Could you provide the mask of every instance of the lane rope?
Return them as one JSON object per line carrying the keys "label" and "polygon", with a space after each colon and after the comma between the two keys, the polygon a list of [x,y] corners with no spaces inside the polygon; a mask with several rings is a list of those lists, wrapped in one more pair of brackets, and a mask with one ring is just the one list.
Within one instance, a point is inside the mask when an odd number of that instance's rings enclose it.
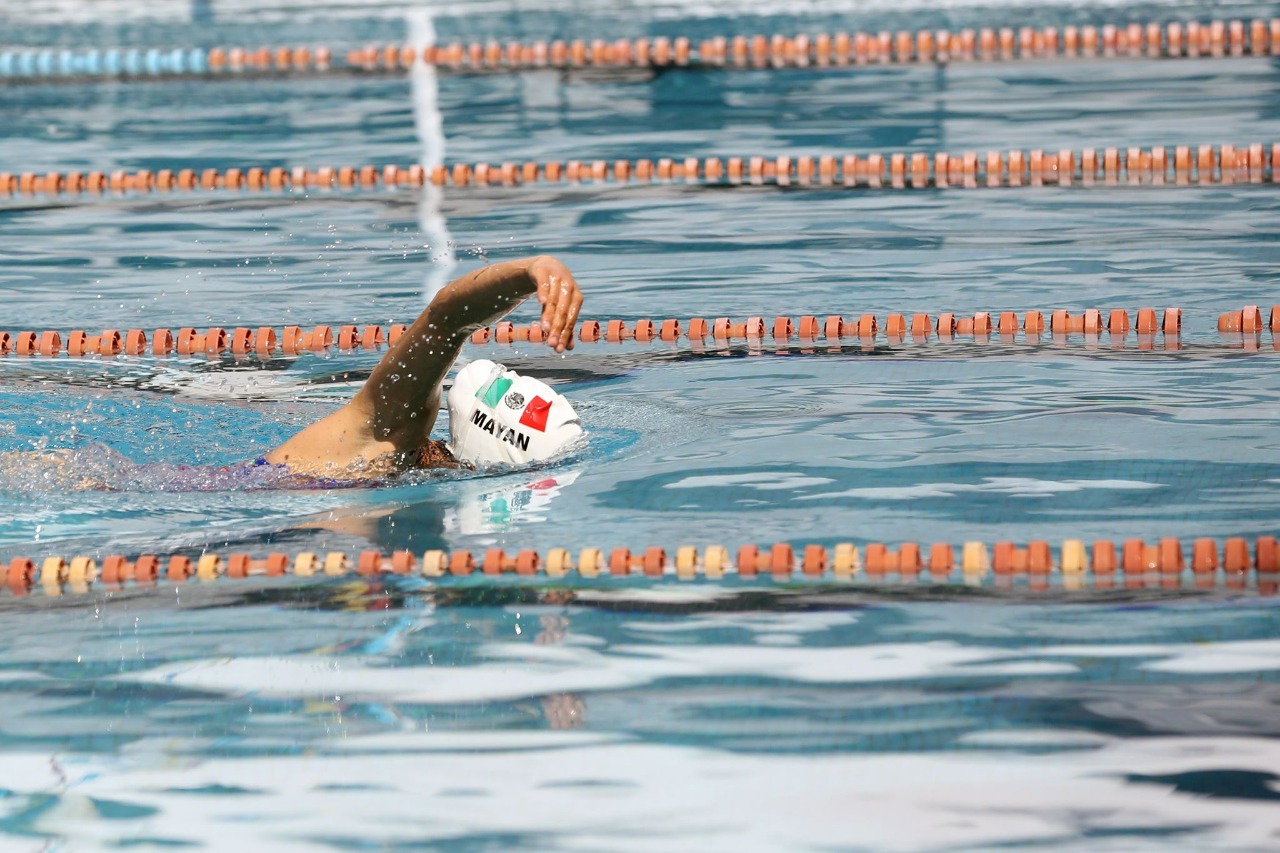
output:
{"label": "lane rope", "polygon": [[457,42],[419,47],[407,44],[366,45],[339,56],[328,46],[145,48],[16,48],[0,51],[0,81],[43,82],[62,80],[137,79],[192,76],[231,77],[339,73],[399,73],[422,63],[456,73],[499,73],[540,69],[627,68],[672,69],[833,69],[869,65],[1064,59],[1255,57],[1280,55],[1280,18],[1065,26],[1011,26],[912,30],[721,36],[696,40],[683,36],[574,40]]}
{"label": "lane rope", "polygon": [[99,171],[0,172],[0,197],[119,196],[129,194],[230,191],[281,192],[417,188],[429,183],[439,187],[514,187],[532,185],[638,185],[663,184],[887,189],[1072,186],[1164,186],[1270,184],[1280,181],[1280,143],[1254,143],[1238,146],[1229,143],[1046,151],[1042,149],[952,153],[897,152],[868,154],[636,159],[552,162],[459,163],[428,168],[418,165],[291,167],[270,166]]}
{"label": "lane rope", "polygon": [[[882,319],[870,313],[848,318],[841,315],[776,316],[771,323],[759,315],[739,322],[727,317],[653,320],[580,320],[576,339],[584,343],[685,342],[696,349],[709,340],[718,343],[771,340],[782,345],[791,341],[838,343],[844,339],[899,344],[909,339],[916,344],[965,338],[983,343],[991,340],[1037,342],[1046,332],[1055,343],[1066,343],[1073,334],[1087,343],[1107,333],[1113,344],[1125,341],[1132,332],[1140,349],[1152,347],[1156,334],[1175,342],[1181,335],[1184,317],[1180,308],[1126,310],[1089,308],[1075,314],[1063,308],[1049,312],[1034,310],[1023,313],[980,311],[971,316],[943,313],[888,314]],[[105,330],[97,335],[75,329],[64,336],[57,330],[0,332],[0,356],[57,357],[234,355],[267,357],[317,352],[370,350],[392,345],[407,331],[407,324],[319,326],[306,330],[299,326],[228,327],[154,329]],[[1280,349],[1280,303],[1265,312],[1257,304],[1221,314],[1216,325],[1221,334],[1256,346],[1261,335],[1269,331]],[[468,339],[473,344],[546,343],[545,331],[536,319],[525,326],[506,321],[476,330]]]}
{"label": "lane rope", "polygon": [[[1074,314],[1064,309],[1025,312],[1020,319],[1016,312],[976,312],[972,317],[943,312],[934,317],[925,313],[889,314],[882,320],[872,313],[847,319],[841,315],[788,317],[776,316],[770,325],[762,315],[739,322],[727,317],[653,320],[643,319],[630,323],[621,319],[580,321],[577,339],[583,343],[638,341],[690,342],[772,339],[776,342],[855,339],[901,343],[909,337],[916,343],[965,337],[985,341],[994,336],[1007,341],[1022,333],[1024,341],[1036,341],[1046,332],[1057,339],[1072,335],[1096,338],[1106,332],[1114,341],[1134,333],[1142,344],[1159,334],[1171,339],[1181,335],[1183,316],[1180,308],[1144,308],[1134,312],[1091,308]],[[286,326],[279,332],[273,327],[181,327],[175,332],[168,329],[122,331],[109,329],[97,335],[74,329],[65,337],[57,330],[0,332],[0,355],[59,357],[222,354],[271,356],[311,352],[368,350],[393,345],[408,328],[404,323],[386,326],[318,325],[307,331],[299,326]],[[1217,325],[1221,334],[1242,336],[1280,333],[1280,307],[1277,303],[1266,314],[1255,304],[1221,314]],[[507,321],[478,329],[468,339],[473,344],[545,343],[545,333],[538,320],[522,326]]]}
{"label": "lane rope", "polygon": [[1210,537],[1195,538],[1189,549],[1177,538],[1167,537],[1151,543],[1139,538],[1085,542],[1081,539],[1065,539],[1056,551],[1044,539],[1025,543],[967,541],[961,545],[903,542],[895,549],[883,543],[819,545],[743,545],[733,554],[724,546],[631,549],[583,547],[575,555],[565,548],[508,552],[496,547],[481,552],[430,550],[420,555],[404,550],[387,555],[377,551],[282,554],[255,557],[246,553],[186,555],[105,556],[99,565],[92,556],[50,556],[38,562],[22,555],[1,566],[5,585],[15,597],[40,589],[48,596],[88,592],[95,588],[257,577],[329,577],[397,575],[429,578],[509,575],[558,579],[642,577],[690,581],[700,577],[713,580],[733,575],[743,579],[865,581],[910,584],[1020,585],[1032,589],[1248,589],[1274,596],[1280,588],[1280,540],[1264,535],[1251,543],[1240,537],[1226,539],[1221,546]]}

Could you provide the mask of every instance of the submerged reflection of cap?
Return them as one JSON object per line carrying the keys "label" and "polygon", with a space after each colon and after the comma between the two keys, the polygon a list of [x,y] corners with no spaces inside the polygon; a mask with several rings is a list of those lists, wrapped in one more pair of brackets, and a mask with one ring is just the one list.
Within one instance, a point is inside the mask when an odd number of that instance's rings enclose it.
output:
{"label": "submerged reflection of cap", "polygon": [[449,449],[455,459],[469,465],[520,465],[547,460],[564,451],[584,434],[576,413],[568,400],[537,379],[520,375],[488,360],[477,360],[460,370],[448,395],[450,440]]}
{"label": "submerged reflection of cap", "polygon": [[566,472],[547,473],[535,480],[494,488],[488,486],[481,491],[471,491],[469,487],[481,481],[465,481],[463,494],[444,518],[445,532],[468,535],[502,533],[524,524],[539,523],[545,520],[552,501],[581,474],[580,469]]}

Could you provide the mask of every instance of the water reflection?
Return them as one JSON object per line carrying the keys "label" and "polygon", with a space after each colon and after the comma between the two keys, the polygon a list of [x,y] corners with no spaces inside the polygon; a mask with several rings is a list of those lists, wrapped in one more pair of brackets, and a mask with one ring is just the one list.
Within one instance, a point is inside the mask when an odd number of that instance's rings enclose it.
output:
{"label": "water reflection", "polygon": [[546,521],[557,497],[581,476],[582,468],[564,470],[545,470],[507,475],[498,483],[484,476],[447,482],[450,488],[445,489],[443,480],[429,495],[389,505],[356,505],[329,510],[319,516],[289,527],[293,531],[324,530],[364,540],[384,552],[407,550],[417,553],[427,550],[447,550],[458,536],[485,538],[521,530]]}

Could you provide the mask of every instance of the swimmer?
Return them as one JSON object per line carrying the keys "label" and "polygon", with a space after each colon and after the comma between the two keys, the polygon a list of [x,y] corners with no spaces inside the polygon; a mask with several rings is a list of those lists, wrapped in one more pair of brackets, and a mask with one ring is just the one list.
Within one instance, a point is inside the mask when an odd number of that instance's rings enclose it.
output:
{"label": "swimmer", "polygon": [[450,442],[433,441],[429,436],[440,407],[442,382],[470,334],[507,314],[532,294],[542,306],[541,321],[548,345],[560,353],[572,348],[582,294],[571,272],[555,258],[541,256],[487,266],[447,284],[374,369],[366,383],[346,406],[303,430],[264,457],[265,464],[287,466],[292,473],[308,476],[332,476],[335,470],[370,477],[411,469],[502,463],[521,464],[551,458],[583,434],[570,403],[538,380],[520,376],[488,361],[476,361],[459,372],[449,396]]}
{"label": "swimmer", "polygon": [[[459,372],[448,395],[450,439],[446,442],[430,438],[441,403],[443,381],[471,333],[505,316],[530,296],[537,296],[547,344],[559,353],[571,348],[583,294],[572,274],[561,262],[547,255],[492,264],[454,280],[440,290],[420,316],[392,346],[351,401],[251,463],[210,469],[165,465],[175,476],[124,477],[167,489],[200,490],[244,486],[251,488],[325,487],[381,479],[409,469],[523,465],[551,459],[575,444],[584,432],[570,403],[540,380],[521,376],[485,359],[470,363]],[[10,467],[20,456],[24,464],[37,456],[49,469],[41,479],[49,487],[74,490],[119,488],[100,472],[75,471],[76,451],[0,453],[0,468]]]}

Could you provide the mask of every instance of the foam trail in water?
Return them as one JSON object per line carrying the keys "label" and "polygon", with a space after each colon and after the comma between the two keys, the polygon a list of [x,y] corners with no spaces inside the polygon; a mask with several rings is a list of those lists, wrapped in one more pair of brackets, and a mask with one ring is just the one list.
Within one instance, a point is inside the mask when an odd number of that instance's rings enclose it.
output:
{"label": "foam trail in water", "polygon": [[[443,163],[445,152],[445,140],[438,98],[438,79],[434,65],[415,62],[410,73],[411,89],[416,130],[423,147],[421,163],[428,170]],[[427,182],[423,187],[419,211],[419,226],[424,239],[432,251],[424,285],[424,297],[428,302],[448,281],[457,261],[445,218],[440,209],[441,189]],[[419,50],[436,42],[432,9],[425,8],[407,11],[406,20],[410,43]]]}
{"label": "foam trail in water", "polygon": [[348,484],[341,480],[309,482],[293,476],[285,466],[254,462],[217,466],[207,466],[160,462],[136,463],[108,446],[96,443],[77,449],[23,451],[0,453],[0,469],[7,492],[127,491],[174,492],[197,492],[257,489],[335,487]]}

